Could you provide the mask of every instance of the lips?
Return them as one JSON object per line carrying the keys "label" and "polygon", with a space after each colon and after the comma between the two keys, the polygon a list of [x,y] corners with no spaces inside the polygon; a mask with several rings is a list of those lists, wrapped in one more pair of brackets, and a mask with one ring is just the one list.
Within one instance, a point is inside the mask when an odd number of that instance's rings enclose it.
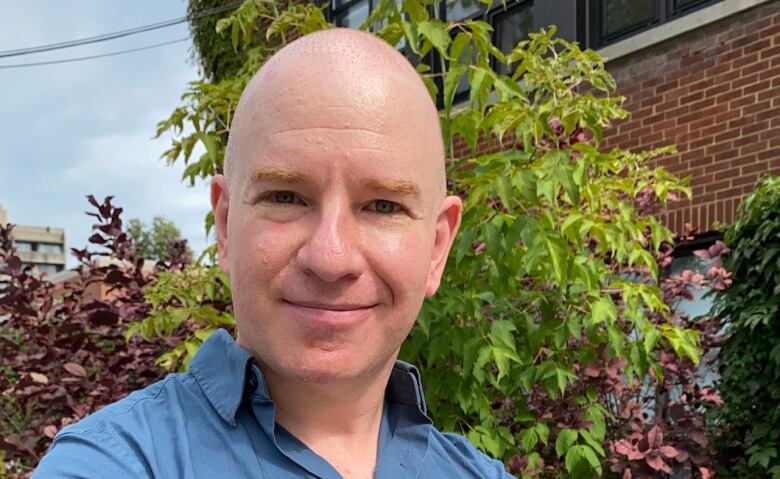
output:
{"label": "lips", "polygon": [[293,306],[315,309],[333,311],[351,311],[372,308],[374,304],[365,305],[349,303],[323,303],[319,302],[297,301],[285,300],[283,301]]}
{"label": "lips", "polygon": [[340,327],[351,326],[362,322],[369,318],[373,313],[375,304],[368,305],[364,304],[348,303],[329,303],[306,301],[298,301],[282,300],[292,317],[308,326]]}

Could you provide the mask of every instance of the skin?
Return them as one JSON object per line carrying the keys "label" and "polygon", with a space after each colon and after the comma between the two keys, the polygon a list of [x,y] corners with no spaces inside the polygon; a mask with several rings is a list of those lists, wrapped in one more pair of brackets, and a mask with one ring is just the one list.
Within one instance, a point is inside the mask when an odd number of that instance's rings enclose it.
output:
{"label": "skin", "polygon": [[239,344],[255,356],[277,408],[277,421],[330,463],[345,477],[373,477],[384,391],[401,344],[415,322],[424,298],[435,293],[460,220],[462,205],[458,196],[445,196],[444,156],[437,111],[416,72],[398,52],[370,34],[344,29],[333,29],[303,37],[284,48],[265,64],[244,90],[231,127],[225,176],[216,174],[210,191],[216,225],[220,266],[231,278]]}

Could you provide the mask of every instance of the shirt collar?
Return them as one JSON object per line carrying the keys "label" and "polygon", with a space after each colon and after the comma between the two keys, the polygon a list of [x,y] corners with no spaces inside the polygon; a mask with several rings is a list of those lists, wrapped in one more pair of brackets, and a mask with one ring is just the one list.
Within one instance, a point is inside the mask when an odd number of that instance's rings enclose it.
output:
{"label": "shirt collar", "polygon": [[[236,424],[235,417],[246,393],[253,392],[268,399],[267,388],[258,367],[252,367],[254,362],[251,354],[236,343],[227,331],[219,328],[206,340],[190,363],[190,371],[199,384],[205,395],[220,417],[232,426]],[[386,398],[389,402],[415,407],[424,416],[428,415],[420,379],[419,371],[413,366],[402,361],[396,361],[386,391]]]}

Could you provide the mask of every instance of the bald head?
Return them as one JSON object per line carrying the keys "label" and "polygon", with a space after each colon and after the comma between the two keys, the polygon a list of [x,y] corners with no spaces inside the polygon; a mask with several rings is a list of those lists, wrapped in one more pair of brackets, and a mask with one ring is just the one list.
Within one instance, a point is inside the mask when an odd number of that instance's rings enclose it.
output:
{"label": "bald head", "polygon": [[[244,170],[244,158],[270,154],[267,148],[270,140],[284,142],[292,131],[311,131],[303,140],[309,147],[339,154],[338,145],[327,143],[334,138],[328,133],[342,129],[345,134],[364,134],[363,148],[381,150],[385,146],[380,136],[389,137],[405,152],[415,151],[414,168],[419,169],[435,197],[441,199],[445,193],[444,153],[437,111],[423,82],[408,60],[385,42],[371,34],[349,29],[329,29],[305,36],[289,44],[270,58],[251,80],[242,94],[231,127],[224,169],[229,184],[252,173]],[[346,153],[359,156],[359,150]]]}
{"label": "bald head", "polygon": [[351,385],[338,391],[354,391],[376,381],[382,392],[401,344],[410,331],[425,297],[436,292],[459,223],[462,205],[458,196],[445,196],[444,153],[437,112],[418,74],[398,52],[370,34],[335,28],[298,39],[273,56],[251,80],[241,97],[231,127],[225,175],[215,175],[210,189],[220,266],[229,276],[240,345],[256,356],[269,385],[290,381],[294,384]]}

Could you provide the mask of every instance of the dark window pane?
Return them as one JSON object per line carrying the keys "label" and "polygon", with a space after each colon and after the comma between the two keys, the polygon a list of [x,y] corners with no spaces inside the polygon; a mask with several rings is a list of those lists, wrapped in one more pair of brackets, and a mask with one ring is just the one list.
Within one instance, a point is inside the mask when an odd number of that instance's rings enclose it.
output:
{"label": "dark window pane", "polygon": [[673,3],[675,11],[702,4],[707,3],[707,0],[674,0]]}
{"label": "dark window pane", "polygon": [[616,34],[657,18],[658,0],[602,0],[602,7],[604,14],[604,20],[602,35],[607,36]]}
{"label": "dark window pane", "polygon": [[[498,38],[498,47],[502,52],[506,54],[510,53],[519,42],[527,38],[528,34],[533,30],[533,10],[531,2],[528,2],[521,7],[514,9],[499,17],[496,25]],[[503,74],[508,74],[512,71],[502,64],[499,70]]]}
{"label": "dark window pane", "polygon": [[369,12],[369,5],[368,0],[364,0],[354,4],[344,11],[337,14],[334,22],[337,26],[349,28],[357,28],[367,19]]}
{"label": "dark window pane", "polygon": [[485,5],[476,0],[447,0],[446,5],[446,17],[448,21],[459,21],[471,17],[485,11]]}

